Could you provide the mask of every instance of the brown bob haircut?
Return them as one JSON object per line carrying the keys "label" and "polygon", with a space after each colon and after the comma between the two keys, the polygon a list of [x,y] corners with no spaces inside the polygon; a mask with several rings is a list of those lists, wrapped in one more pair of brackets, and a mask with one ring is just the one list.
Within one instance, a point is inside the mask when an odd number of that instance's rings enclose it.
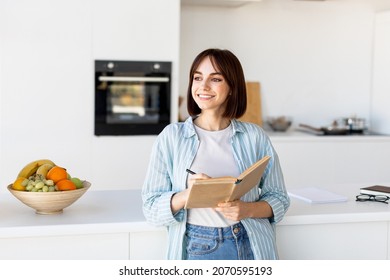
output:
{"label": "brown bob haircut", "polygon": [[242,67],[240,62],[234,54],[228,50],[215,49],[211,48],[212,49],[207,49],[197,55],[192,64],[189,75],[189,83],[187,93],[187,109],[190,116],[195,116],[201,113],[201,110],[192,97],[192,87],[194,75],[200,64],[206,57],[209,57],[214,68],[222,74],[230,89],[231,94],[227,100],[226,110],[222,116],[230,119],[239,118],[245,113],[247,105],[247,97],[245,79]]}

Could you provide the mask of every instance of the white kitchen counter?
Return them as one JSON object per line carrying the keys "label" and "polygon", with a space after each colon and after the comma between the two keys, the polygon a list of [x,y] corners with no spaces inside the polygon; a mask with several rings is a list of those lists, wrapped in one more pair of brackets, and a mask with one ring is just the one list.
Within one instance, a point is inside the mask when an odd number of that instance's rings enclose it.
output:
{"label": "white kitchen counter", "polygon": [[269,130],[266,130],[267,135],[269,135],[272,141],[283,142],[299,142],[303,141],[318,142],[346,142],[375,141],[390,141],[390,135],[372,134],[366,134],[336,135],[322,135],[315,132],[307,131],[294,127],[293,127],[285,132],[277,132]]}
{"label": "white kitchen counter", "polygon": [[[64,209],[64,213],[53,215],[43,215],[35,214],[34,210],[24,205],[9,193],[5,192],[0,193],[0,259],[44,259],[48,256],[53,259],[162,259],[166,248],[166,228],[157,228],[146,223],[142,213],[140,190],[135,190],[89,191],[72,205]],[[390,248],[386,245],[390,237],[390,205],[376,202],[356,202],[355,197],[361,185],[339,185],[324,188],[347,196],[349,200],[345,202],[324,204],[312,204],[293,198],[291,200],[291,206],[284,219],[277,226],[277,237],[282,259],[321,259],[325,258],[350,259],[388,259]],[[385,246],[376,246],[372,249],[368,242],[365,246],[354,246],[374,233],[380,242],[386,242]],[[336,244],[339,251],[335,258],[334,246],[328,244]]]}
{"label": "white kitchen counter", "polygon": [[[363,222],[386,221],[390,221],[390,208],[389,204],[374,202],[356,202],[355,198],[359,193],[359,188],[368,186],[369,185],[351,184],[343,184],[345,185],[325,186],[315,186],[347,197],[348,201],[344,202],[312,204],[296,198],[291,198],[291,206],[287,214],[284,219],[279,225],[300,225],[311,224],[342,223]],[[385,185],[390,186],[390,183]]]}
{"label": "white kitchen counter", "polygon": [[[0,238],[23,236],[61,235],[95,233],[134,232],[160,230],[146,223],[142,211],[142,206],[140,190],[136,190],[89,191],[72,205],[64,209],[64,213],[52,215],[43,215],[35,214],[34,210],[24,205],[9,193],[0,193]],[[291,198],[291,206],[284,219],[277,225],[291,225],[356,222],[390,221],[390,208],[388,204],[373,202],[356,202],[355,197],[359,192],[360,185],[340,185],[336,186],[326,186],[322,188],[342,194],[348,197],[348,201],[344,202],[320,204],[311,204],[295,198]]]}
{"label": "white kitchen counter", "polygon": [[97,191],[89,190],[77,201],[64,210],[62,214],[46,215],[40,215],[35,213],[35,211],[18,200],[10,193],[5,192],[0,194],[0,238],[30,236],[86,234],[91,233],[133,232],[138,231],[152,230],[156,229],[146,223],[142,213],[142,204],[140,194],[140,190],[129,190]]}

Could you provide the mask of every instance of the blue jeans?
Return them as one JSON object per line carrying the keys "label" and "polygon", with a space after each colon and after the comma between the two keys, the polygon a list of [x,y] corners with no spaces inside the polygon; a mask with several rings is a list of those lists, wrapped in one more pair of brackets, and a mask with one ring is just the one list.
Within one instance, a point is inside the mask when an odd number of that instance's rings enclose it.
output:
{"label": "blue jeans", "polygon": [[187,242],[186,248],[187,252],[187,260],[252,260],[254,259],[249,240],[246,230],[240,222],[230,227],[220,228],[210,227],[187,224],[186,234]]}

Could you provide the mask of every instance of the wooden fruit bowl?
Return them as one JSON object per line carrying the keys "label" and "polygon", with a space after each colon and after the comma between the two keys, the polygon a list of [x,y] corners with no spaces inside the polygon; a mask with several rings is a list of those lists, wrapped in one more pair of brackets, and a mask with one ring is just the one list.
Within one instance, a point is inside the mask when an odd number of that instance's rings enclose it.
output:
{"label": "wooden fruit bowl", "polygon": [[45,192],[36,192],[20,191],[12,189],[12,184],[8,185],[8,190],[19,200],[26,205],[34,209],[37,214],[57,214],[62,213],[64,208],[68,207],[81,197],[89,188],[92,184],[84,180],[83,184],[83,188],[67,191]]}

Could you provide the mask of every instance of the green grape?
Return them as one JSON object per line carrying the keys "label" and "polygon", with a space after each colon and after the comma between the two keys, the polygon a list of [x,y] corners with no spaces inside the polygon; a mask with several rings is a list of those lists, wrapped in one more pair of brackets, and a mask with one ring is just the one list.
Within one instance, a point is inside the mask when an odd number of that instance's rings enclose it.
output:
{"label": "green grape", "polygon": [[48,192],[49,188],[47,185],[44,185],[42,188],[43,193],[44,192]]}
{"label": "green grape", "polygon": [[53,180],[47,180],[46,179],[45,184],[49,186],[54,186],[54,184]]}
{"label": "green grape", "polygon": [[35,188],[38,189],[38,190],[43,188],[45,184],[41,181],[40,181],[36,183]]}
{"label": "green grape", "polygon": [[56,190],[54,186],[49,186],[49,192],[55,192]]}
{"label": "green grape", "polygon": [[37,190],[34,186],[31,190],[33,192],[37,192],[38,190],[38,188]]}
{"label": "green grape", "polygon": [[30,191],[35,187],[29,184],[26,186],[26,190],[29,191]]}

